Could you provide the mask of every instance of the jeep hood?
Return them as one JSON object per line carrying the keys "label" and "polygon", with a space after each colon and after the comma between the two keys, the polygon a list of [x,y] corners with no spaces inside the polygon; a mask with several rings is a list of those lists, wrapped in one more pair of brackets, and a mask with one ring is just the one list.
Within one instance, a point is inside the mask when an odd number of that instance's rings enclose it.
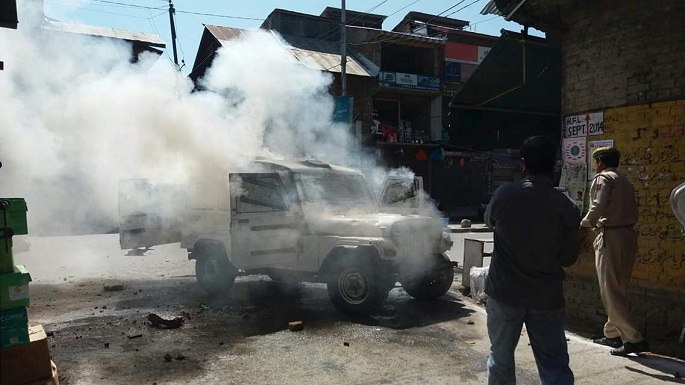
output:
{"label": "jeep hood", "polygon": [[383,213],[375,213],[373,214],[358,214],[354,215],[346,214],[314,215],[308,221],[311,232],[318,235],[353,236],[364,237],[384,237],[384,229],[386,229],[385,235],[394,224],[401,222],[414,225],[426,229],[433,226],[440,232],[442,227],[440,220],[428,217],[416,215],[387,214]]}

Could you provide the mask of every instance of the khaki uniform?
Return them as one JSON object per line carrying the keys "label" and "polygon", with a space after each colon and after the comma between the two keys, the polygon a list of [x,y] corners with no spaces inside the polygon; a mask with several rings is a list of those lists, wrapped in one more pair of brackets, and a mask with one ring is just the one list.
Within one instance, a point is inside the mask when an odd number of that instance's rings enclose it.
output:
{"label": "khaki uniform", "polygon": [[601,296],[608,318],[604,328],[605,337],[610,338],[621,337],[624,342],[636,343],[645,340],[630,313],[627,293],[637,251],[637,234],[633,227],[637,222],[638,216],[634,188],[631,182],[614,168],[607,168],[594,177],[591,189],[591,207],[581,222],[582,227],[592,227],[596,237],[593,243]]}

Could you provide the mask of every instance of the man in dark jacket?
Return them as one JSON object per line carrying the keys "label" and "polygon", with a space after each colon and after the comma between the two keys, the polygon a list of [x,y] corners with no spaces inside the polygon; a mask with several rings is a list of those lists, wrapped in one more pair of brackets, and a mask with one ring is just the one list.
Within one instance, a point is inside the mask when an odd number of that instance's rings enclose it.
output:
{"label": "man in dark jacket", "polygon": [[525,323],[542,384],[573,384],[574,378],[570,367],[564,330],[566,315],[563,293],[564,268],[576,262],[579,252],[579,229],[580,211],[574,202],[564,193],[554,188],[553,176],[557,147],[554,142],[544,137],[536,136],[525,140],[521,148],[521,168],[526,178],[516,183],[507,184],[498,188],[492,198],[485,215],[486,224],[494,228],[494,251],[485,288],[487,295],[488,332],[491,343],[491,350],[488,362],[488,384],[515,384],[515,371],[514,352]]}

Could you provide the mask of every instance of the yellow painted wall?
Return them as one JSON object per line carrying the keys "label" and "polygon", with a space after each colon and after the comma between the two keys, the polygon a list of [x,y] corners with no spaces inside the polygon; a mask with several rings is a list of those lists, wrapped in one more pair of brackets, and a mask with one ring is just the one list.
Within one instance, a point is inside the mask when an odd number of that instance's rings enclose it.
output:
{"label": "yellow painted wall", "polygon": [[[685,181],[685,100],[674,101],[604,110],[604,135],[589,137],[589,141],[613,138],[615,147],[622,153],[620,168],[635,185],[639,211],[639,248],[633,277],[636,284],[642,287],[685,293],[685,231],[673,214],[669,201],[669,196],[672,189]],[[570,270],[579,275],[595,275],[594,254],[591,243],[593,233],[586,231],[579,263]]]}

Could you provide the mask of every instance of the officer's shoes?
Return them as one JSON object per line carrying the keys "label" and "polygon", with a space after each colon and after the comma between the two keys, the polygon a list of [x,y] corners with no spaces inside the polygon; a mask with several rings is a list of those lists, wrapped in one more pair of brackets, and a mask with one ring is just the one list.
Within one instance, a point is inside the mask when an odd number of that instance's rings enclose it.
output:
{"label": "officer's shoes", "polygon": [[618,348],[622,346],[623,344],[622,339],[619,337],[610,338],[606,337],[604,337],[597,339],[593,339],[593,342],[599,344],[607,346],[614,348]]}
{"label": "officer's shoes", "polygon": [[616,356],[625,356],[632,353],[636,353],[637,354],[649,351],[649,347],[647,342],[648,341],[645,340],[635,343],[626,342],[620,347],[611,350],[610,353]]}

